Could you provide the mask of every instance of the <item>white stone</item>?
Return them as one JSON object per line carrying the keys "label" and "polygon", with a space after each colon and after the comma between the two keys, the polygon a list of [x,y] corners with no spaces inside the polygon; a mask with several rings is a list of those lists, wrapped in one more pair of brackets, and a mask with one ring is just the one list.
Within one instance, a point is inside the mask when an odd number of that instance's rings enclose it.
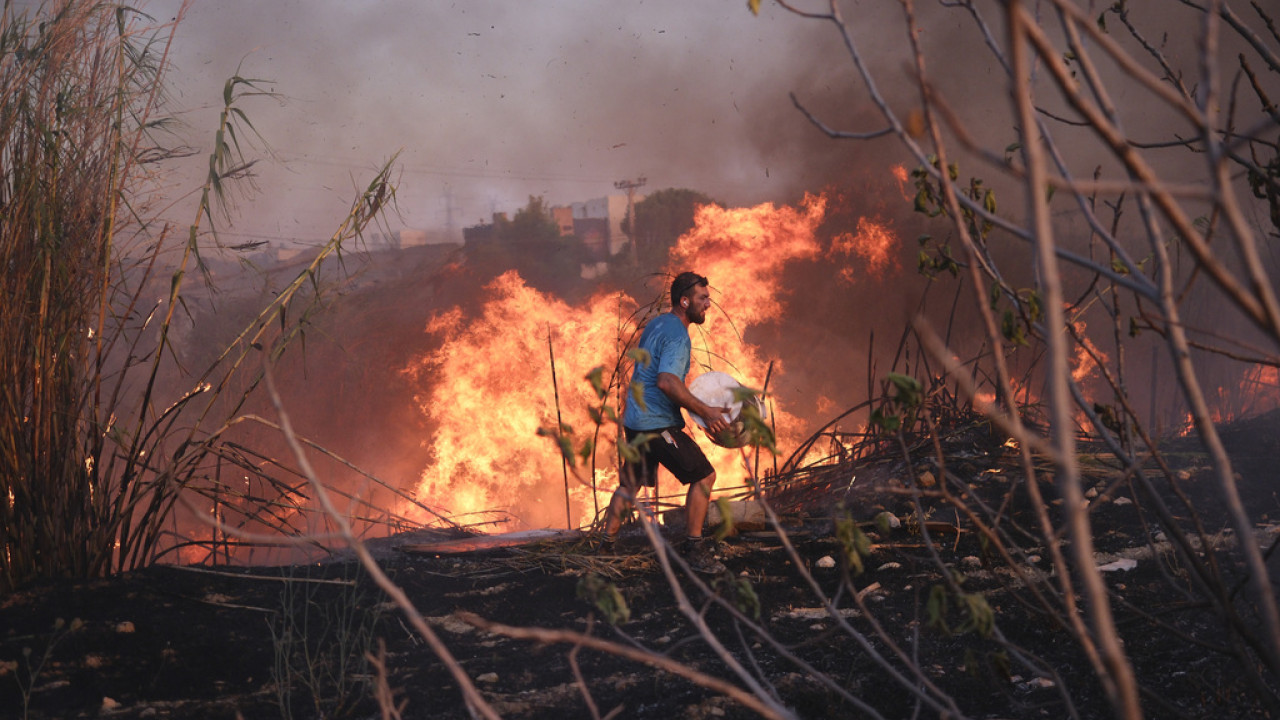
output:
{"label": "white stone", "polygon": [[833,557],[827,555],[817,560],[816,565],[819,568],[834,568],[836,563]]}
{"label": "white stone", "polygon": [[1137,560],[1127,558],[1123,558],[1113,562],[1102,565],[1096,568],[1101,572],[1127,571],[1135,569],[1137,565]]}
{"label": "white stone", "polygon": [[886,511],[877,514],[875,519],[877,523],[882,523],[893,530],[901,527],[901,520],[895,515]]}

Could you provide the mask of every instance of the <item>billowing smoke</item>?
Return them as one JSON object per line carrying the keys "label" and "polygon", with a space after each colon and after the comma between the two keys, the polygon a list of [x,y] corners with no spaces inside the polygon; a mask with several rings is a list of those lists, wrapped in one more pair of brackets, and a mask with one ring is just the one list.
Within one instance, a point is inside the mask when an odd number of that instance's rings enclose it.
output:
{"label": "billowing smoke", "polygon": [[[833,131],[866,134],[886,127],[832,25],[795,18],[766,3],[758,18],[741,6],[669,2],[585,8],[576,3],[424,5],[399,1],[365,5],[287,1],[226,12],[197,4],[179,31],[173,80],[197,147],[228,74],[268,78],[285,103],[256,102],[246,109],[282,163],[260,166],[260,199],[242,204],[235,232],[279,244],[309,243],[327,235],[359,185],[381,159],[400,151],[399,215],[388,226],[452,231],[524,205],[532,194],[559,205],[612,193],[614,181],[645,176],[648,189],[689,188],[743,209],[767,202],[799,207],[806,193],[824,193],[827,205],[814,257],[778,268],[781,317],[752,327],[747,340],[780,365],[772,387],[799,417],[816,424],[876,392],[866,379],[887,373],[909,318],[924,307],[959,353],[980,354],[985,341],[972,310],[971,290],[945,278],[931,285],[914,271],[919,236],[955,242],[944,227],[910,211],[914,188],[902,175],[917,163],[896,139],[832,140],[792,105],[791,95]],[[350,292],[355,306],[339,304],[316,336],[333,345],[313,344],[308,356],[293,360],[291,404],[310,433],[345,448],[344,455],[404,488],[414,484],[432,461],[429,437],[439,429],[414,406],[432,377],[407,378],[401,371],[441,347],[426,327],[457,307],[461,324],[482,317],[485,287],[504,270],[425,248],[392,268],[371,266]],[[958,130],[987,147],[1002,148],[1020,139],[1010,123],[1006,81],[997,61],[983,55],[982,38],[960,13],[928,4],[919,10],[928,30],[920,38],[934,87],[965,126],[947,130],[963,178],[982,178],[999,199],[1001,214],[1018,219],[1024,202],[1015,184],[1001,184],[1002,168],[963,150]],[[891,3],[845,3],[852,33],[880,83],[874,90],[906,121],[920,106],[900,7]],[[897,240],[887,269],[853,253],[832,255],[868,218],[889,229]],[[594,286],[569,278],[538,287],[564,312],[614,289],[646,302],[653,288]],[[1058,139],[1074,175],[1087,177],[1106,160],[1084,131],[1060,128]],[[1031,285],[1026,244],[1004,237],[992,246],[1016,288]],[[1055,205],[1065,245],[1087,254],[1091,238],[1068,204]],[[1155,386],[1131,389],[1154,412]],[[1139,93],[1125,111],[1139,118],[1147,96]],[[1089,317],[1091,332],[1108,332],[1109,319]],[[1166,172],[1187,161],[1186,153],[1166,156]],[[1060,98],[1045,97],[1048,110],[1065,112]],[[1149,344],[1130,361],[1151,363]],[[1178,128],[1149,126],[1153,138]]]}

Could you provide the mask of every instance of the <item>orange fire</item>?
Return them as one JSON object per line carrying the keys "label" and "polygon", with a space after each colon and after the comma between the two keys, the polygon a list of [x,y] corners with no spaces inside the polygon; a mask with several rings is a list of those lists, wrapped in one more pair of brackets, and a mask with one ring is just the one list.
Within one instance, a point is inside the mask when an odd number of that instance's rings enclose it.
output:
{"label": "orange fire", "polygon": [[[416,492],[421,500],[465,524],[494,519],[481,513],[501,511],[524,527],[562,526],[566,523],[565,476],[558,453],[536,430],[557,425],[556,384],[559,389],[561,420],[579,432],[589,432],[592,425],[586,410],[595,400],[590,387],[582,378],[592,369],[618,356],[617,342],[625,333],[617,318],[628,316],[634,303],[626,297],[598,296],[577,307],[527,287],[517,273],[509,271],[485,287],[488,299],[478,317],[468,319],[457,309],[435,316],[426,331],[444,339],[439,349],[408,370],[427,386],[415,400],[436,428],[428,440],[434,458],[423,472]],[[594,512],[590,485],[569,477],[570,521],[577,524]],[[604,463],[600,492],[612,492],[612,465]],[[552,376],[551,350],[555,350],[555,385]],[[499,517],[499,525],[511,524],[505,517]]]}
{"label": "orange fire", "polygon": [[[1280,406],[1280,369],[1269,365],[1255,364],[1244,371],[1238,385],[1234,387],[1219,386],[1205,394],[1210,406],[1210,418],[1213,423],[1231,422],[1246,417],[1257,415]],[[1189,434],[1195,427],[1189,412],[1184,419],[1181,434]]]}
{"label": "orange fire", "polygon": [[[417,485],[417,499],[463,523],[494,522],[494,529],[590,524],[617,484],[613,426],[603,428],[597,450],[596,499],[589,484],[569,479],[569,502],[566,510],[564,473],[556,447],[537,430],[556,426],[557,414],[550,356],[554,348],[561,418],[581,438],[594,427],[587,412],[596,399],[584,376],[594,367],[614,368],[634,330],[627,321],[637,304],[623,294],[606,294],[573,306],[528,287],[513,270],[486,286],[487,300],[476,318],[467,318],[458,308],[435,316],[426,331],[441,339],[440,347],[406,370],[424,389],[415,399],[434,430],[427,441],[433,457]],[[695,227],[672,249],[669,272],[692,269],[710,278],[715,308],[704,325],[691,327],[693,355],[690,379],[708,370],[725,371],[755,389],[763,385],[769,362],[763,351],[742,340],[753,325],[781,318],[785,291],[778,278],[785,263],[818,257],[820,249],[814,234],[823,217],[826,200],[810,195],[796,208],[767,205],[744,209],[700,208]],[[740,486],[748,475],[740,452],[714,447],[694,431],[717,470],[717,488]],[[798,432],[799,422],[772,399],[769,405],[782,447]],[[660,484],[668,491],[679,491],[664,474]],[[408,507],[402,511],[414,520],[428,521]]]}
{"label": "orange fire", "polygon": [[[1075,320],[1072,325],[1081,341],[1076,348],[1073,360],[1073,367],[1071,375],[1074,382],[1081,383],[1098,373],[1098,365],[1108,363],[1108,356],[1090,340],[1087,334],[1087,324],[1082,320]],[[1098,358],[1095,364],[1094,357]]]}
{"label": "orange fire", "polygon": [[904,165],[898,164],[891,169],[891,173],[897,181],[899,190],[905,200],[910,200],[912,196],[907,190],[908,172]]}
{"label": "orange fire", "polygon": [[874,221],[865,217],[859,218],[857,233],[843,233],[834,238],[829,255],[834,259],[858,257],[865,263],[860,269],[846,264],[840,270],[840,277],[847,282],[856,282],[860,275],[880,276],[888,268],[899,270],[898,258],[893,253],[899,242],[887,223]]}

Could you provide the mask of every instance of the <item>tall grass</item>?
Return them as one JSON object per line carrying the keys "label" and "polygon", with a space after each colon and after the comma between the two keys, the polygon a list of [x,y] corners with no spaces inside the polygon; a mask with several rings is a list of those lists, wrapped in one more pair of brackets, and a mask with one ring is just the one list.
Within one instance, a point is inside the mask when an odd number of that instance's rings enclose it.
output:
{"label": "tall grass", "polygon": [[111,542],[107,490],[99,466],[106,436],[115,430],[109,409],[111,396],[103,371],[119,337],[112,292],[122,289],[112,246],[123,198],[143,168],[143,157],[159,149],[148,137],[158,100],[159,69],[166,49],[162,35],[136,36],[130,10],[97,3],[63,2],[22,15],[7,1],[0,17],[0,209],[0,282],[4,299],[0,315],[0,398],[0,523],[4,551],[0,558],[0,587],[8,587],[37,576],[93,573],[109,565]]}
{"label": "tall grass", "polygon": [[[244,178],[253,161],[245,156],[256,133],[242,104],[261,92],[259,81],[237,75],[226,82],[205,179],[189,226],[175,232],[150,205],[158,164],[176,155],[165,143],[163,73],[176,24],[158,25],[133,9],[89,0],[57,0],[24,13],[5,2],[0,23],[0,288],[0,495],[0,591],[40,578],[92,576],[145,565],[177,549],[200,547],[206,559],[229,556],[235,543],[222,528],[301,535],[309,531],[305,494],[295,473],[258,451],[227,440],[228,429],[256,419],[240,414],[261,379],[262,368],[301,335],[324,290],[319,270],[395,199],[387,162],[356,200],[314,259],[204,369],[181,367],[171,331],[181,311],[186,274],[204,266],[201,253],[229,185]],[[178,508],[218,521],[186,528],[175,521]]]}

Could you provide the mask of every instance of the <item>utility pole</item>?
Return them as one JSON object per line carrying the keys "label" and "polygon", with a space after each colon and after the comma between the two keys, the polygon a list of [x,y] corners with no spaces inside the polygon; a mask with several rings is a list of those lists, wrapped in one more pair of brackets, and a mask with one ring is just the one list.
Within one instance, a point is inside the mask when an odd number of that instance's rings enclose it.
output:
{"label": "utility pole", "polygon": [[635,229],[634,204],[634,194],[636,189],[644,186],[648,179],[642,175],[635,180],[621,180],[614,183],[616,189],[625,190],[627,195],[627,212],[628,226],[627,235],[630,242],[630,253],[633,264],[638,266],[639,262]]}
{"label": "utility pole", "polygon": [[446,236],[449,242],[454,241],[454,235],[455,231],[454,224],[454,208],[452,186],[446,183],[444,186],[444,197],[446,217]]}

